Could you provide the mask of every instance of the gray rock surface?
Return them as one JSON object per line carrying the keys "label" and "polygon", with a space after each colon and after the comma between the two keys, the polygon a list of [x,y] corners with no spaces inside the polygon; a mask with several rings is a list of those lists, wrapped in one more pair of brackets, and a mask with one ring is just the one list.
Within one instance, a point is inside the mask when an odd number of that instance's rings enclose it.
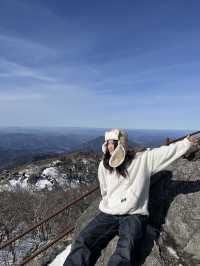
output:
{"label": "gray rock surface", "polygon": [[[136,256],[136,265],[151,266],[176,266],[195,266],[200,265],[200,155],[199,152],[190,158],[182,157],[172,164],[164,171],[158,173],[152,177],[152,183],[150,193],[149,211],[150,211],[149,223],[147,227],[147,232]],[[74,238],[74,240],[80,231],[98,212],[98,205],[101,198],[97,198],[95,202],[86,210],[77,222]],[[107,265],[108,260],[115,248],[118,238],[117,235],[103,251],[96,265]]]}

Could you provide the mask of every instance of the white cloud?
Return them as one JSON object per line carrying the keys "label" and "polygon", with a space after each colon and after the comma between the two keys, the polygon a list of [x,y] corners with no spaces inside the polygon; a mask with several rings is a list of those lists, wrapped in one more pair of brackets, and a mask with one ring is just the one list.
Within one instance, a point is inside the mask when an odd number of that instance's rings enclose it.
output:
{"label": "white cloud", "polygon": [[0,91],[0,100],[1,104],[4,103],[4,105],[9,102],[17,102],[21,103],[23,101],[29,101],[42,100],[40,99],[45,98],[45,95],[40,93],[30,92],[12,92],[14,91],[8,92],[4,92]]}
{"label": "white cloud", "polygon": [[57,51],[44,45],[33,41],[29,39],[27,39],[20,37],[12,36],[8,34],[7,35],[5,34],[0,33],[0,39],[1,49],[6,48],[11,49],[13,48],[15,52],[16,53],[21,50],[21,52],[25,53],[29,53],[30,55],[34,54],[34,56],[43,57],[47,56],[54,55],[58,52]]}
{"label": "white cloud", "polygon": [[0,58],[0,77],[5,78],[30,78],[37,79],[43,81],[50,82],[54,82],[55,80],[55,79],[46,75],[44,75],[38,71],[37,71],[33,68],[24,66],[20,64],[7,60]]}

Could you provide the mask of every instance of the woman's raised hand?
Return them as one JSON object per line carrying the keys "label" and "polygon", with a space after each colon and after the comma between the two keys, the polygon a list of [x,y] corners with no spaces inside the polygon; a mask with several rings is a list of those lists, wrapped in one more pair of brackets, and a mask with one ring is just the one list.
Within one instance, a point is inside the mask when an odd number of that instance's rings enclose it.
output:
{"label": "woman's raised hand", "polygon": [[188,139],[195,145],[197,145],[199,140],[197,136],[193,135],[192,136],[188,135]]}

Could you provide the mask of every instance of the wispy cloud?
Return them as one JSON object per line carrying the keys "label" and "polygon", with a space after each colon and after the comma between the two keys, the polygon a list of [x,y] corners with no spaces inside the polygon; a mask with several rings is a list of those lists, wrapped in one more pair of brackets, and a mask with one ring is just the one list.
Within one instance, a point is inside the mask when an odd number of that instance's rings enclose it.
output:
{"label": "wispy cloud", "polygon": [[6,92],[0,92],[0,102],[5,104],[6,103],[10,102],[15,103],[20,103],[24,101],[33,101],[40,100],[47,97],[44,94],[31,92],[13,92],[12,93]]}
{"label": "wispy cloud", "polygon": [[54,78],[43,75],[38,71],[31,67],[24,66],[17,63],[13,62],[0,58],[0,65],[1,63],[0,70],[0,77],[5,78],[31,78],[49,82],[54,82],[55,80]]}
{"label": "wispy cloud", "polygon": [[[42,1],[9,1],[3,0],[0,5],[0,112],[5,114],[0,123],[5,124],[14,124],[63,125],[109,126],[114,124],[129,127],[134,119],[134,127],[163,127],[164,123],[172,125],[169,117],[173,117],[177,123],[177,127],[182,127],[185,120],[189,125],[191,117],[195,117],[200,97],[199,91],[200,81],[198,70],[200,67],[199,54],[200,36],[197,9],[191,6],[183,7],[182,19],[178,20],[174,14],[174,5],[167,4],[168,9],[163,9],[162,5],[155,6],[151,2],[144,6],[138,2],[125,5],[121,2],[117,2],[113,5],[104,2],[94,3],[80,2],[78,6],[61,0],[58,5],[52,1],[48,2]],[[193,111],[182,114],[190,106]],[[186,20],[191,22],[186,27]]]}
{"label": "wispy cloud", "polygon": [[35,62],[35,60],[40,60],[49,56],[54,56],[57,52],[51,48],[48,47],[37,42],[35,42],[26,38],[21,37],[11,36],[9,32],[7,35],[0,33],[0,46],[1,50],[0,51],[0,55],[6,57],[10,58],[12,57],[19,61],[24,61],[28,57],[32,57],[32,61]]}

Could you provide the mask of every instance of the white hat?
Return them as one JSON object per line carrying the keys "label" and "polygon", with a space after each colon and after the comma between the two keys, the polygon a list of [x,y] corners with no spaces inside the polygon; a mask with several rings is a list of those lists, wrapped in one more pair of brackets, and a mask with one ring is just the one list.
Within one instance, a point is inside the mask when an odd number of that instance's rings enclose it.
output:
{"label": "white hat", "polygon": [[103,145],[102,146],[102,150],[104,154],[106,153],[106,149],[107,141],[110,140],[118,140],[118,144],[116,148],[112,154],[109,160],[109,165],[112,167],[117,167],[122,164],[125,158],[128,147],[128,135],[126,131],[121,129],[112,129],[109,131],[105,132],[105,141]]}

